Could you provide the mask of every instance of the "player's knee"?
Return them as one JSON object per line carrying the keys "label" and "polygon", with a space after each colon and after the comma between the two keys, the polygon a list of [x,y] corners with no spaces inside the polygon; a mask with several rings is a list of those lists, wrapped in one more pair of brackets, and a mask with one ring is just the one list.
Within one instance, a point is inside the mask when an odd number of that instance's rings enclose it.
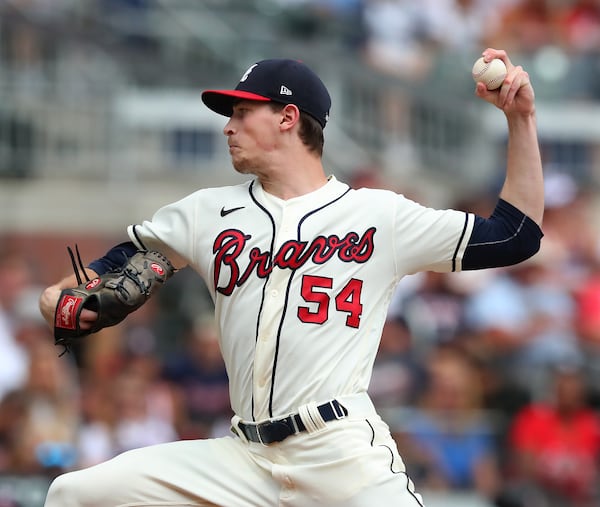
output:
{"label": "player's knee", "polygon": [[51,484],[48,491],[44,507],[75,507],[79,505],[76,494],[77,490],[75,478],[76,472],[71,472],[59,476],[54,479]]}

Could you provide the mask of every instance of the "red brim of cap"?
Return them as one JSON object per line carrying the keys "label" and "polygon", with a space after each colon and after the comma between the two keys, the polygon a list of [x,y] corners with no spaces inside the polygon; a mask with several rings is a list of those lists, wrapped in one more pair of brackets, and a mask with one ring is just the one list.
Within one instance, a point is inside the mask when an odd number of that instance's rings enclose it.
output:
{"label": "red brim of cap", "polygon": [[233,113],[233,104],[238,100],[271,101],[270,98],[250,92],[238,90],[207,90],[202,93],[202,100],[207,107],[219,114],[230,117]]}

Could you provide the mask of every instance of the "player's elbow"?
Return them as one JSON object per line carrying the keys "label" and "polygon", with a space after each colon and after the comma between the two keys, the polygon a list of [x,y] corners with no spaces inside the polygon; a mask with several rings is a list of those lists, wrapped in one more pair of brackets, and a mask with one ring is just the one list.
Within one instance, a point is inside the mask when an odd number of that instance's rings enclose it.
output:
{"label": "player's elbow", "polygon": [[524,261],[535,255],[540,250],[543,233],[538,225],[528,217],[519,212],[505,203],[498,207],[490,219],[476,218],[476,223],[462,260],[462,270],[470,270],[510,266]]}
{"label": "player's elbow", "polygon": [[505,256],[505,261],[504,266],[514,265],[523,262],[532,257],[540,250],[541,244],[541,237],[539,236],[527,235],[527,237],[519,238],[522,240],[511,243],[507,249]]}

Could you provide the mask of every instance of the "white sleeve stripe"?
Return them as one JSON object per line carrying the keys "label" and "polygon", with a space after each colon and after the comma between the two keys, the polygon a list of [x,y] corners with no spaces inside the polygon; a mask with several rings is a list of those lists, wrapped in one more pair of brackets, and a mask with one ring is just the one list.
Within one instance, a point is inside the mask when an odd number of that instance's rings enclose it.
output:
{"label": "white sleeve stripe", "polygon": [[474,223],[474,218],[473,214],[469,213],[465,213],[465,220],[462,232],[457,244],[452,260],[452,272],[456,272],[462,269],[457,267],[457,259],[462,259],[465,251],[468,244],[468,240],[472,231]]}
{"label": "white sleeve stripe", "polygon": [[132,241],[136,246],[138,249],[143,250],[148,250],[147,248],[142,241],[137,233],[136,229],[137,225],[129,225],[127,231],[129,236]]}

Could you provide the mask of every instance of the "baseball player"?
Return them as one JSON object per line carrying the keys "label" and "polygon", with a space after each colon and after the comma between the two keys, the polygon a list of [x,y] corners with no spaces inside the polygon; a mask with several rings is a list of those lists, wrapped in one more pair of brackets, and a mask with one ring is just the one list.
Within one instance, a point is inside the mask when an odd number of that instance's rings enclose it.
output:
{"label": "baseball player", "polygon": [[[50,485],[46,507],[95,506],[290,506],[385,506],[418,507],[424,504],[409,478],[386,423],[380,419],[366,392],[391,296],[402,276],[425,270],[446,272],[517,264],[539,250],[543,209],[543,179],[536,129],[534,94],[527,73],[501,50],[485,49],[485,59],[502,58],[509,72],[500,90],[489,91],[479,83],[475,95],[499,108],[506,116],[509,136],[506,178],[496,207],[489,219],[457,210],[432,210],[389,190],[354,189],[326,173],[322,164],[323,130],[328,120],[331,102],[326,86],[303,62],[285,59],[262,60],[249,67],[234,90],[204,90],[202,100],[212,110],[229,118],[223,129],[234,169],[250,178],[245,184],[200,190],[158,210],[150,220],[128,227],[128,239],[85,268],[89,280],[79,284],[73,275],[44,290],[39,308],[64,345],[66,331],[79,337],[125,317],[106,321],[105,305],[113,311],[137,289],[124,289],[118,280],[136,280],[135,287],[156,287],[177,269],[190,265],[204,278],[212,296],[220,334],[220,345],[229,377],[233,416],[231,437],[176,442],[129,451],[99,465],[61,475]],[[104,295],[85,298],[100,285]]]}

